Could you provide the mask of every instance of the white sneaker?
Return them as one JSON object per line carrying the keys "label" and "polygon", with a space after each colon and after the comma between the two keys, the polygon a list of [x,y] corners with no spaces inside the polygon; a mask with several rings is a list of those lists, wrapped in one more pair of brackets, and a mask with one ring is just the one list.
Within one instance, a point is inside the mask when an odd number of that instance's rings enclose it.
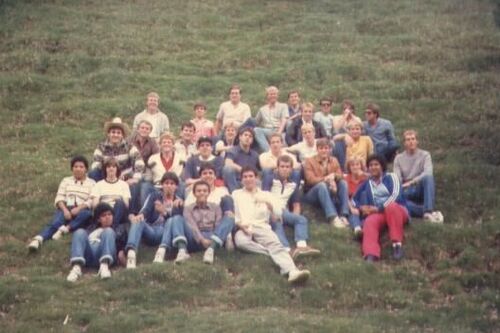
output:
{"label": "white sneaker", "polygon": [[62,232],[59,230],[58,230],[53,234],[52,239],[53,240],[59,240],[62,236]]}
{"label": "white sneaker", "polygon": [[437,216],[434,215],[434,213],[426,212],[428,213],[424,213],[423,219],[428,222],[433,223],[441,223],[437,220]]}
{"label": "white sneaker", "polygon": [[190,257],[190,255],[185,251],[187,250],[179,250],[175,260],[175,263],[179,264],[189,259]]}
{"label": "white sneaker", "polygon": [[306,270],[299,270],[297,269],[290,272],[289,273],[288,278],[288,282],[291,283],[297,283],[304,282],[311,276],[310,271]]}
{"label": "white sneaker", "polygon": [[342,220],[342,219],[337,216],[337,217],[334,218],[333,222],[333,226],[336,228],[345,228],[346,226]]}
{"label": "white sneaker", "polygon": [[76,264],[74,264],[70,272],[67,277],[67,281],[70,282],[76,282],[78,279],[82,274],[82,273],[80,265]]}
{"label": "white sneaker", "polygon": [[166,251],[164,247],[159,247],[156,253],[154,258],[153,263],[163,263],[164,261],[165,253]]}
{"label": "white sneaker", "polygon": [[43,242],[43,238],[39,235],[38,235],[34,237],[30,243],[29,242],[28,249],[33,252],[34,252],[39,250]]}
{"label": "white sneaker", "polygon": [[127,258],[127,262],[126,267],[128,269],[135,269],[136,267],[136,254],[135,250],[129,249],[131,250],[128,250]]}
{"label": "white sneaker", "polygon": [[203,262],[207,264],[213,264],[214,260],[214,249],[211,247],[210,247],[205,250],[203,258]]}
{"label": "white sneaker", "polygon": [[439,211],[436,211],[432,212],[433,217],[434,216],[436,223],[442,223],[444,222],[444,218],[443,214]]}
{"label": "white sneaker", "polygon": [[98,272],[98,277],[99,275],[101,279],[107,279],[111,277],[111,273],[109,269],[109,267],[107,263],[101,263],[100,266],[100,268]]}
{"label": "white sneaker", "polygon": [[349,222],[347,218],[343,216],[340,218],[345,227],[348,227],[349,226]]}
{"label": "white sneaker", "polygon": [[226,239],[225,244],[225,248],[226,250],[231,252],[235,250],[235,248],[232,235],[233,234],[229,233]]}

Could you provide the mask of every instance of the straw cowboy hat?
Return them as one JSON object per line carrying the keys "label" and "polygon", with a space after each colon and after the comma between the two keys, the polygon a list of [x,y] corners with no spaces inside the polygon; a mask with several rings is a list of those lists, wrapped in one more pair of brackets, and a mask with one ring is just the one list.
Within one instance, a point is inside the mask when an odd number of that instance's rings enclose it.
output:
{"label": "straw cowboy hat", "polygon": [[127,136],[130,131],[130,130],[127,124],[122,122],[121,118],[117,117],[116,117],[111,121],[106,122],[104,126],[104,130],[105,134],[107,134],[111,128],[118,128],[122,130],[124,138],[126,136]]}

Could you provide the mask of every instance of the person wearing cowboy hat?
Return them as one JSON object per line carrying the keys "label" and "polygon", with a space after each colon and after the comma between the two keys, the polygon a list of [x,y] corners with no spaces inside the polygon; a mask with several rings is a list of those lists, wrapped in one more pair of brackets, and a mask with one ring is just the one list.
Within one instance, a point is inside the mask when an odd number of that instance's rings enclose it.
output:
{"label": "person wearing cowboy hat", "polygon": [[104,126],[104,131],[106,135],[106,139],[99,143],[93,154],[93,162],[88,176],[97,182],[103,179],[102,168],[104,162],[112,158],[117,160],[121,175],[121,179],[126,181],[130,185],[136,184],[142,177],[145,167],[144,162],[137,148],[133,145],[127,142],[125,138],[130,131],[128,125],[122,122],[121,118],[117,117],[110,121],[106,122]]}

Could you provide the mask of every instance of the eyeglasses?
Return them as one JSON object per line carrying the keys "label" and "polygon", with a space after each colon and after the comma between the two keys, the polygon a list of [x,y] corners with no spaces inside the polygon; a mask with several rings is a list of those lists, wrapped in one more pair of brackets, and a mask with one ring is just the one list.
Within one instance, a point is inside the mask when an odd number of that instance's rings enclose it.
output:
{"label": "eyeglasses", "polygon": [[326,106],[331,106],[331,104],[329,103],[323,103],[319,104],[323,107]]}

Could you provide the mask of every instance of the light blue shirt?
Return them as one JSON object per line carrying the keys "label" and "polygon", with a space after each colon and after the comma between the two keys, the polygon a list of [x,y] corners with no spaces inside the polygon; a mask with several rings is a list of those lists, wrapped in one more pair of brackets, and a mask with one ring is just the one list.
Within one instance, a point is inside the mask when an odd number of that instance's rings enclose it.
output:
{"label": "light blue shirt", "polygon": [[372,191],[374,202],[376,206],[383,206],[383,204],[387,201],[391,194],[382,181],[378,184],[372,180],[370,178],[370,184]]}

